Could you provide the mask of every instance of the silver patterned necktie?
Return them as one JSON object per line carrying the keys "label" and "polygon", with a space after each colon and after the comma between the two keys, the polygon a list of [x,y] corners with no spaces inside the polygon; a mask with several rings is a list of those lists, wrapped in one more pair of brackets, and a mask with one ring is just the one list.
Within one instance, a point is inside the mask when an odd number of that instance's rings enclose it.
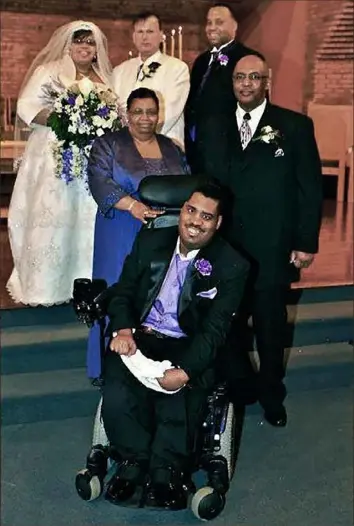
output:
{"label": "silver patterned necktie", "polygon": [[252,118],[251,117],[249,113],[245,113],[242,123],[239,130],[242,148],[243,150],[245,149],[252,138],[252,133],[251,128],[248,121]]}

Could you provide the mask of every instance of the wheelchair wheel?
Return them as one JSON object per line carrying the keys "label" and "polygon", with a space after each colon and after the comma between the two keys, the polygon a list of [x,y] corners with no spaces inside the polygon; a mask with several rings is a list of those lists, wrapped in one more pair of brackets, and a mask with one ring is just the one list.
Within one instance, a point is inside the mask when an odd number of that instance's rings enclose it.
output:
{"label": "wheelchair wheel", "polygon": [[234,407],[232,403],[229,403],[228,407],[228,411],[225,428],[220,438],[220,449],[217,454],[225,458],[227,462],[228,469],[229,481],[231,481],[235,470],[236,464],[236,453],[235,448],[236,446],[235,441],[236,423]]}
{"label": "wheelchair wheel", "polygon": [[102,398],[101,398],[98,405],[94,422],[93,436],[92,441],[92,445],[95,446],[99,444],[103,446],[107,446],[109,443],[104,427],[103,421],[101,416],[102,404]]}
{"label": "wheelchair wheel", "polygon": [[194,515],[199,519],[203,521],[211,520],[215,518],[223,511],[225,504],[225,496],[219,493],[209,486],[205,486],[198,490],[195,494],[192,499],[191,505],[191,509]]}
{"label": "wheelchair wheel", "polygon": [[103,490],[103,481],[96,475],[93,476],[87,468],[77,473],[75,481],[75,484],[78,495],[85,501],[91,501],[96,499],[102,494]]}

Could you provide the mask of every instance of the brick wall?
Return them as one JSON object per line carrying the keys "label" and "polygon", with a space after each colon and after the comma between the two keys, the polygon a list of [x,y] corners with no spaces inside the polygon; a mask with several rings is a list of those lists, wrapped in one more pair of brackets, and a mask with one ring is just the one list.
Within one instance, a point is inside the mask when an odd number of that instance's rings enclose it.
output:
{"label": "brick wall", "polygon": [[316,103],[334,105],[353,105],[353,86],[354,70],[352,61],[346,61],[318,61],[315,66],[314,75],[314,91],[312,100]]}
{"label": "brick wall", "polygon": [[307,102],[311,101],[320,102],[326,104],[353,104],[353,70],[352,59],[334,55],[327,61],[320,52],[325,42],[334,30],[338,16],[346,9],[353,4],[353,0],[309,0],[309,11],[307,31],[308,35],[306,59],[307,69],[307,73],[304,88],[304,97]]}
{"label": "brick wall", "polygon": [[[120,19],[129,18],[139,12],[148,10],[156,12],[162,15],[165,20],[171,22],[176,21],[176,17],[182,22],[199,23],[204,17],[205,11],[212,2],[209,0],[59,0],[2,0],[1,5],[1,11],[11,11],[19,13],[26,13],[51,14],[60,15],[64,14],[75,17],[96,18]],[[231,0],[231,3],[238,4],[246,0]]]}

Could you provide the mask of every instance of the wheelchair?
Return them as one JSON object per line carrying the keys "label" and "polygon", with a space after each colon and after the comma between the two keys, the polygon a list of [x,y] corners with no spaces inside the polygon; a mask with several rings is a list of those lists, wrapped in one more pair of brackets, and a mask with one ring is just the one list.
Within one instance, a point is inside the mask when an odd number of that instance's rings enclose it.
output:
{"label": "wheelchair", "polygon": [[[243,422],[243,412],[237,414],[228,396],[225,384],[221,383],[215,387],[207,398],[205,412],[200,431],[195,441],[196,445],[194,455],[194,472],[202,470],[206,475],[206,482],[198,489],[193,485],[190,507],[195,516],[204,521],[212,520],[221,513],[225,505],[225,497],[235,470],[237,457]],[[85,501],[92,501],[100,497],[104,490],[105,479],[115,463],[119,462],[116,452],[112,450],[107,437],[101,415],[102,397],[95,414],[91,449],[87,456],[85,468],[77,473],[75,483],[78,495]],[[166,213],[153,221],[144,228],[160,228],[176,224],[181,206],[199,180],[191,176],[165,176],[161,178],[152,176],[143,181],[139,189],[142,200],[151,205],[157,204],[166,208]],[[73,297],[73,306],[78,320],[91,326],[97,321],[100,327],[100,348],[102,362],[106,347],[105,342],[106,308],[109,301],[109,290],[104,280],[75,279]],[[174,189],[173,196],[166,190],[165,185],[170,189]]]}

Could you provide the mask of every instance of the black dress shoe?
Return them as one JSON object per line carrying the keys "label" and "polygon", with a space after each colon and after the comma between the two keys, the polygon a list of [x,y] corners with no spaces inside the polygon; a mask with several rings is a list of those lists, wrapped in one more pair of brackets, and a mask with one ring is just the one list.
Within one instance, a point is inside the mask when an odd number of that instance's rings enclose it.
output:
{"label": "black dress shoe", "polygon": [[284,406],[281,406],[279,409],[275,410],[265,410],[264,413],[264,417],[266,421],[270,424],[275,427],[285,427],[287,423],[287,415],[286,410]]}
{"label": "black dress shoe", "polygon": [[118,466],[115,474],[108,483],[106,492],[105,499],[114,504],[118,505],[123,504],[127,504],[132,506],[139,505],[146,476],[144,470],[140,464],[136,462],[124,461]]}
{"label": "black dress shoe", "polygon": [[185,491],[181,485],[177,486],[170,484],[151,483],[148,487],[147,492],[145,506],[151,508],[174,510],[174,511],[186,509],[188,505],[188,492]]}
{"label": "black dress shoe", "polygon": [[164,470],[160,469],[152,473],[151,481],[147,488],[145,506],[152,508],[173,510],[175,511],[185,509],[188,507],[188,498],[190,494],[195,492],[195,488],[190,478],[184,474],[173,470],[174,469]]}

